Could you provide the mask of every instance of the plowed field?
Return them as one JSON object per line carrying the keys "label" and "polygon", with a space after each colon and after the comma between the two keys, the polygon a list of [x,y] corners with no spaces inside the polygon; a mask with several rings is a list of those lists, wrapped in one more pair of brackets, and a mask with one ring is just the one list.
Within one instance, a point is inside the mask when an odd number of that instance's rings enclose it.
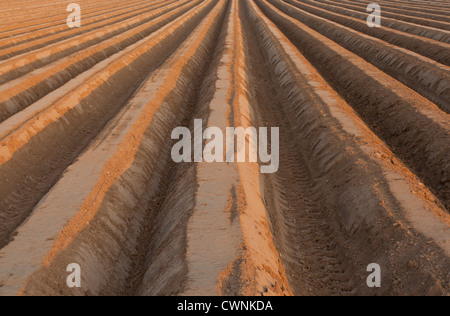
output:
{"label": "plowed field", "polygon": [[[442,0],[381,0],[382,27],[369,28],[366,22],[368,0],[81,0],[82,27],[68,28],[66,2],[53,0],[0,0],[0,295],[450,295],[450,2]],[[279,128],[279,167],[276,173],[260,173],[263,162],[174,162],[171,149],[178,141],[171,136],[176,127],[185,127],[195,134],[200,119],[203,127],[217,128],[225,133],[228,127]],[[66,285],[67,267],[74,262],[81,267],[81,287],[70,288]],[[369,288],[367,267],[374,262],[381,267],[382,283],[380,288]]]}

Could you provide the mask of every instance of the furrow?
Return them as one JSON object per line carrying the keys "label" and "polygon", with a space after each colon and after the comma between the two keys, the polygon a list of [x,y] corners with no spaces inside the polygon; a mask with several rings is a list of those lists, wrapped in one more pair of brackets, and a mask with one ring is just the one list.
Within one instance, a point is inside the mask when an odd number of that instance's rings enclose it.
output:
{"label": "furrow", "polygon": [[42,68],[37,69],[24,76],[0,86],[0,122],[3,121],[37,101],[49,93],[57,89],[63,85],[100,62],[117,53],[129,46],[146,37],[166,24],[192,9],[202,1],[197,0],[193,2],[187,1],[178,3],[178,8],[171,12],[164,14],[166,10],[153,12],[157,16],[148,22],[127,31],[86,49],[81,53],[75,53]]}
{"label": "furrow", "polygon": [[[430,14],[434,14],[441,15],[450,13],[450,7],[447,7],[447,11],[445,8],[439,8],[439,9],[434,7],[430,4],[428,4],[420,6],[415,4],[411,2],[404,3],[400,3],[396,1],[377,1],[377,3],[383,6],[388,6],[386,7],[393,8],[402,9],[406,11],[419,12],[425,12]],[[365,3],[363,4],[369,5],[370,2],[366,0],[356,0],[356,2]],[[448,16],[447,19],[449,19]]]}
{"label": "furrow", "polygon": [[0,60],[4,60],[51,44],[79,35],[107,26],[130,19],[138,15],[170,4],[170,2],[162,3],[159,5],[151,4],[153,5],[143,5],[136,7],[134,4],[131,9],[120,11],[114,11],[114,15],[111,16],[104,14],[92,20],[90,19],[83,19],[83,27],[71,29],[67,25],[59,27],[60,28],[53,27],[48,30],[40,30],[37,32],[31,32],[21,36],[0,40]]}
{"label": "furrow", "polygon": [[[77,289],[78,293],[91,295],[120,293],[127,285],[127,277],[131,272],[133,250],[137,248],[140,234],[147,211],[146,207],[155,197],[161,179],[165,177],[165,167],[169,159],[171,142],[167,142],[172,129],[181,123],[187,114],[186,101],[195,88],[190,84],[199,77],[208,65],[208,56],[214,48],[217,35],[227,8],[226,1],[210,1],[205,7],[213,10],[191,34],[174,55],[144,83],[135,96],[130,100],[128,108],[120,119],[114,122],[67,173],[51,192],[61,198],[58,192],[67,192],[65,187],[78,178],[86,183],[80,186],[83,192],[70,205],[66,204],[66,215],[58,218],[51,230],[47,229],[45,234],[56,236],[51,241],[42,235],[38,242],[42,245],[34,254],[34,266],[29,263],[22,267],[27,273],[16,274],[17,268],[9,266],[13,275],[7,281],[15,284],[10,289],[28,296],[37,292],[52,294],[74,293],[64,285],[65,273],[61,266],[67,266],[66,260],[74,260],[84,267],[83,288]],[[59,214],[57,203],[48,205],[44,200],[27,223],[38,221],[44,217]],[[24,225],[14,247],[6,247],[3,252],[2,261],[14,251],[32,232]],[[85,170],[92,158],[98,161],[96,171],[81,175],[79,170]]]}
{"label": "furrow", "polygon": [[[390,13],[389,10],[383,10],[382,13],[383,16],[391,19],[403,21],[419,25],[423,25],[437,29],[441,29],[446,31],[450,31],[450,23],[443,22],[432,19],[420,18],[403,14],[394,13]],[[337,0],[333,1],[327,0],[317,0],[317,1],[331,5],[337,5],[344,8],[350,9],[355,11],[364,12],[366,11],[367,6],[355,5],[354,1],[350,4],[343,0]]]}
{"label": "furrow", "polygon": [[[450,24],[450,19],[448,15],[445,15],[443,11],[435,11],[431,14],[424,9],[420,9],[419,11],[412,9],[410,9],[408,5],[403,6],[400,8],[392,6],[385,2],[377,2],[382,7],[382,11],[387,12],[394,14],[398,14],[413,17],[426,18],[424,19],[431,20],[442,21]],[[352,1],[354,2],[340,0],[342,3],[357,6],[361,9],[367,8],[367,7],[371,2],[364,3],[360,3],[360,1]]]}
{"label": "furrow", "polygon": [[380,28],[374,29],[367,26],[366,22],[359,19],[336,13],[309,5],[305,1],[301,3],[297,1],[287,0],[283,1],[305,11],[355,30],[362,33],[378,38],[393,45],[402,47],[436,61],[445,65],[450,66],[450,55],[447,53],[450,48],[450,44],[447,44],[426,38],[387,28]]}
{"label": "furrow", "polygon": [[134,18],[129,21],[119,22],[114,25],[110,25],[106,30],[95,30],[85,34],[59,42],[43,48],[8,59],[0,63],[0,84],[4,83],[17,78],[31,71],[46,65],[52,62],[87,48],[98,43],[115,36],[134,27],[138,26],[174,9],[176,10],[176,3],[174,5],[147,13],[147,14]]}
{"label": "furrow", "polygon": [[[418,193],[419,180],[393,155],[382,141],[376,137],[345,101],[336,93],[297,49],[260,10],[261,1],[246,1],[250,22],[258,37],[271,71],[278,82],[274,88],[269,78],[264,85],[278,91],[278,95],[266,87],[268,100],[261,96],[259,104],[266,104],[266,109],[261,108],[261,114],[267,113],[268,117],[285,128],[289,145],[281,146],[285,149],[280,164],[280,172],[267,178],[265,197],[271,210],[274,235],[280,238],[278,245],[294,293],[302,295],[378,295],[390,294],[403,295],[424,291],[440,284],[448,264],[449,216],[435,201],[428,189]],[[434,265],[427,265],[413,272],[398,269],[399,263],[420,253],[426,253],[428,243],[417,241],[424,237],[434,239],[442,250],[438,260],[442,266],[436,270]],[[374,290],[367,287],[363,269],[368,261],[381,263],[388,279],[398,279],[409,286],[403,287],[389,282],[388,288]],[[393,251],[383,245],[389,244],[391,240],[396,240],[397,245],[401,245]],[[416,282],[418,277],[424,281],[421,285]],[[426,216],[427,224],[422,221]]]}
{"label": "furrow", "polygon": [[4,181],[0,182],[1,202],[1,216],[0,239],[3,245],[7,243],[11,234],[29,214],[42,196],[50,189],[61,174],[74,160],[110,119],[115,116],[126,101],[130,97],[152,70],[162,63],[199,22],[217,1],[207,1],[154,33],[149,37],[134,44],[121,52],[119,56],[110,57],[83,74],[79,81],[72,81],[0,125],[1,134],[0,157],[0,172]]}
{"label": "furrow", "polygon": [[345,99],[373,129],[409,167],[413,169],[443,202],[448,208],[450,204],[450,190],[448,178],[450,170],[449,157],[449,127],[448,115],[441,111],[432,103],[357,56],[296,20],[283,13],[268,3],[257,0],[256,3],[260,6],[264,13],[269,15],[286,35],[320,72],[337,92],[341,94]]}
{"label": "furrow", "polygon": [[[66,12],[67,4],[58,3],[53,7],[59,12],[63,12],[63,14],[58,15],[58,17],[51,16],[50,22],[47,22],[46,17],[41,17],[37,19],[33,19],[34,21],[30,23],[25,23],[25,25],[20,26],[16,24],[13,24],[8,27],[5,26],[3,29],[5,31],[0,31],[0,39],[12,37],[17,35],[26,34],[37,30],[48,29],[55,26],[62,25],[67,27],[67,22],[68,12]],[[83,6],[84,18],[96,17],[102,15],[104,11],[98,9],[100,8],[104,8],[106,3],[98,3],[96,7],[92,8],[92,10],[85,10],[85,6]],[[42,7],[40,11],[42,12]],[[107,13],[108,11],[104,12]]]}
{"label": "furrow", "polygon": [[[449,44],[450,44],[450,32],[433,28],[410,23],[389,18],[383,16],[382,21],[382,27],[385,27],[397,30],[403,32],[408,33],[419,36],[425,37]],[[329,11],[364,21],[366,21],[368,14],[364,12],[353,10],[347,9],[340,6],[336,3],[323,3],[316,0],[302,0],[302,2],[296,1],[298,3],[303,3],[307,4]]]}
{"label": "furrow", "polygon": [[446,113],[450,113],[450,67],[441,65],[427,58],[424,58],[409,51],[389,44],[381,40],[374,39],[369,36],[342,26],[338,24],[316,16],[309,14],[286,3],[274,0],[269,0],[270,3],[285,13],[325,36],[329,38],[343,47],[363,58],[378,68],[435,103]]}

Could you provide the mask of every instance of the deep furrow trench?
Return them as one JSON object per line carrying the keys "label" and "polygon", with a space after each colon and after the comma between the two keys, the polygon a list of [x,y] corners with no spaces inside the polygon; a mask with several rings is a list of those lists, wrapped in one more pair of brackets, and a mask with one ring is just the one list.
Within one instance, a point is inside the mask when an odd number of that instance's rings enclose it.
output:
{"label": "deep furrow trench", "polygon": [[[380,1],[387,6],[383,28],[365,29],[365,2],[315,0],[219,0],[116,1],[112,3],[87,1],[83,9],[84,25],[78,29],[65,29],[64,12],[39,11],[45,6],[56,6],[53,0],[17,2],[22,14],[4,5],[5,25],[0,27],[0,259],[0,295],[149,296],[313,296],[448,295],[450,291],[449,139],[447,42],[449,21],[439,10],[444,2],[417,1],[403,13],[401,1]],[[382,270],[380,287],[369,287],[367,268],[375,263]],[[81,268],[80,286],[68,286],[68,267],[74,264]]]}

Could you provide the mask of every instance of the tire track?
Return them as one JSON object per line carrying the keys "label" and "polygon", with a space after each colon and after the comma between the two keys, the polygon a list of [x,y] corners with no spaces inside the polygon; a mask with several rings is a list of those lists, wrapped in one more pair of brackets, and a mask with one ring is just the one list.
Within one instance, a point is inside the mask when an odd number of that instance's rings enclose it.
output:
{"label": "tire track", "polygon": [[450,204],[448,174],[450,166],[447,162],[449,153],[448,135],[449,123],[446,115],[432,103],[412,91],[357,56],[351,53],[325,37],[283,13],[268,3],[257,0],[258,5],[276,24],[332,85],[371,127],[410,168],[426,183],[448,208]]}
{"label": "tire track", "polygon": [[[398,295],[429,289],[440,284],[445,271],[428,271],[429,266],[420,271],[399,270],[398,263],[411,256],[410,251],[392,251],[381,245],[387,245],[392,237],[400,244],[413,244],[420,247],[415,251],[425,253],[426,243],[411,240],[411,234],[406,230],[393,230],[392,221],[408,221],[397,210],[397,204],[404,199],[393,187],[380,186],[385,170],[395,173],[397,178],[412,177],[406,168],[401,169],[393,168],[389,160],[396,160],[395,164],[401,164],[394,158],[382,158],[385,162],[372,158],[375,153],[393,157],[382,141],[378,140],[365,125],[316,73],[314,69],[296,50],[281,33],[257,8],[256,1],[247,2],[251,18],[250,24],[255,27],[279,86],[274,86],[264,73],[253,82],[265,82],[261,91],[267,91],[268,101],[257,91],[261,98],[258,104],[266,104],[267,118],[286,127],[287,139],[279,172],[268,181],[265,199],[269,201],[273,228],[291,285],[295,294],[312,295],[324,294],[347,295],[366,295],[394,293]],[[396,278],[411,286],[407,289],[396,286],[377,291],[368,289],[365,283],[364,262],[372,261],[382,262],[388,278]],[[435,237],[446,235],[438,219],[434,224],[437,230],[428,230],[421,220],[411,220],[417,209],[429,211],[435,207],[425,206],[411,195],[407,198],[415,201],[415,205],[402,205],[403,212],[412,216],[408,218],[416,229],[427,236],[436,233]],[[416,281],[419,274],[428,284],[418,285]],[[435,208],[438,215],[450,219],[447,214]],[[445,252],[450,252],[444,241],[440,245]],[[276,121],[283,117],[283,109],[288,122]],[[443,255],[441,263],[445,266],[448,259]],[[258,69],[262,62],[256,62]],[[412,185],[405,182],[401,186]]]}
{"label": "tire track", "polygon": [[[364,1],[328,0],[182,0],[87,2],[83,5],[83,28],[65,31],[65,5],[53,0],[17,1],[1,6],[0,55],[15,55],[0,62],[0,68],[13,65],[6,73],[0,71],[0,280],[0,295],[223,295],[227,296],[316,295],[449,295],[450,252],[449,178],[450,168],[448,48],[450,32],[426,25],[446,25],[444,1],[382,1],[383,28],[368,29]],[[265,161],[251,162],[252,140],[244,139],[244,146],[223,153],[224,157],[246,155],[246,163],[173,162],[170,151],[177,141],[170,138],[175,127],[184,126],[193,135],[199,118],[205,127],[217,127],[225,134],[227,127],[279,129],[281,134],[257,145],[279,148],[279,169],[273,174],[260,173]],[[376,262],[382,269],[382,288],[367,288],[367,265]],[[81,264],[82,288],[66,287],[67,264]],[[225,146],[236,140],[224,137]]]}

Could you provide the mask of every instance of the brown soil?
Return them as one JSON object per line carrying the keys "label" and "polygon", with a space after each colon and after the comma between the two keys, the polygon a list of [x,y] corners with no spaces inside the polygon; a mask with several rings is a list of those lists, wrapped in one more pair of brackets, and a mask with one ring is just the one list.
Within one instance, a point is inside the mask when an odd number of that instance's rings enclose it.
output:
{"label": "brown soil", "polygon": [[[443,1],[414,1],[382,0],[383,28],[370,30],[365,24],[367,0],[230,0],[88,1],[83,4],[83,27],[67,29],[65,5],[55,0],[2,2],[0,6],[0,87],[0,295],[434,295],[450,295],[450,102],[450,33],[449,6]],[[227,127],[280,127],[280,166],[275,174],[260,174],[261,162],[229,163],[175,163],[171,158],[173,128],[185,126],[194,134],[194,121],[201,119],[205,127],[217,127],[225,134]],[[368,288],[366,267],[373,262],[382,267],[382,288]],[[68,288],[66,267],[73,262],[81,265],[82,288]]]}

